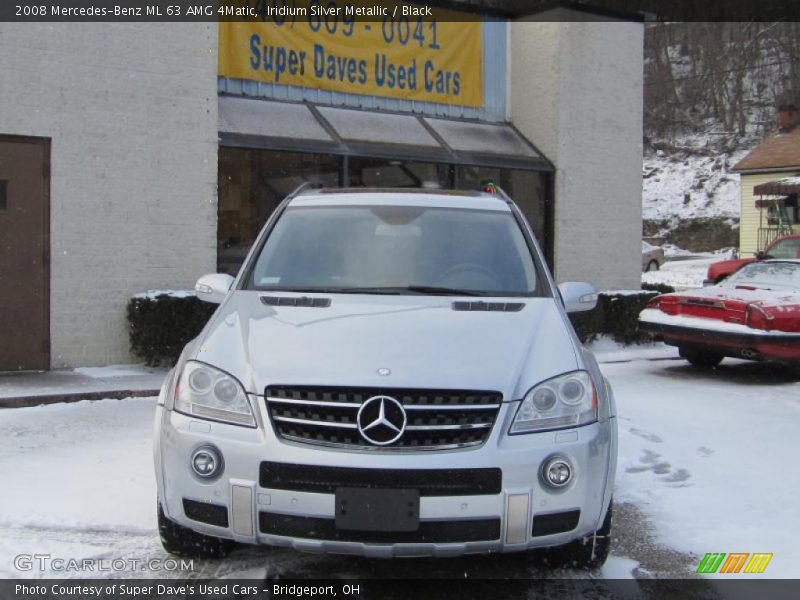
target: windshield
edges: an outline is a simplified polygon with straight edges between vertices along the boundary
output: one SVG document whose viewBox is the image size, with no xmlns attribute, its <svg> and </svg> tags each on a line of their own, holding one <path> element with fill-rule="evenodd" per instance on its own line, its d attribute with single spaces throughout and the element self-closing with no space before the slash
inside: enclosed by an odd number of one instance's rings
<svg viewBox="0 0 800 600">
<path fill-rule="evenodd" d="M 722 287 L 733 288 L 744 286 L 751 286 L 766 289 L 793 290 L 800 291 L 800 263 L 790 262 L 760 262 L 747 265 L 733 274 L 720 284 Z"/>
<path fill-rule="evenodd" d="M 776 258 L 800 258 L 800 238 L 789 238 L 776 242 L 767 252 L 768 256 Z"/>
<path fill-rule="evenodd" d="M 248 281 L 249 290 L 317 291 L 363 293 L 461 293 L 473 295 L 534 295 L 538 293 L 538 277 L 532 254 L 514 217 L 510 212 L 410 206 L 327 206 L 323 207 L 290 207 L 281 215 L 260 252 Z"/>
</svg>

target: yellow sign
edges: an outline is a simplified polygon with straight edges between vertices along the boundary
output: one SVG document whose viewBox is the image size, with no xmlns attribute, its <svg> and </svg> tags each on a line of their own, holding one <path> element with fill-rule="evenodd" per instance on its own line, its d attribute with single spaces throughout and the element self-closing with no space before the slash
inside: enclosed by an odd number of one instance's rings
<svg viewBox="0 0 800 600">
<path fill-rule="evenodd" d="M 481 22 L 475 20 L 456 22 L 457 13 L 433 9 L 431 16 L 403 15 L 403 9 L 378 16 L 364 15 L 356 5 L 312 0 L 306 4 L 300 2 L 279 14 L 262 13 L 260 17 L 242 22 L 219 22 L 219 75 L 225 77 L 375 96 L 476 107 L 483 106 Z"/>
</svg>

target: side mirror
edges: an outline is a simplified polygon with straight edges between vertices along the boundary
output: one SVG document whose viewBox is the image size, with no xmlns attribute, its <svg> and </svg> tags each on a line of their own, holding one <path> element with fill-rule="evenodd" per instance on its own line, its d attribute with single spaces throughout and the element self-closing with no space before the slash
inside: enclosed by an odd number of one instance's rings
<svg viewBox="0 0 800 600">
<path fill-rule="evenodd" d="M 767 257 L 766 253 L 762 250 L 758 250 L 754 255 L 757 260 L 763 260 Z"/>
<path fill-rule="evenodd" d="M 558 286 L 566 311 L 570 313 L 575 312 L 579 312 L 591 310 L 595 308 L 598 300 L 598 293 L 595 287 L 590 284 L 581 282 L 564 282 Z"/>
<path fill-rule="evenodd" d="M 235 279 L 227 274 L 218 274 L 208 274 L 199 278 L 195 286 L 195 291 L 199 299 L 207 302 L 219 304 L 222 302 L 229 291 Z"/>
</svg>

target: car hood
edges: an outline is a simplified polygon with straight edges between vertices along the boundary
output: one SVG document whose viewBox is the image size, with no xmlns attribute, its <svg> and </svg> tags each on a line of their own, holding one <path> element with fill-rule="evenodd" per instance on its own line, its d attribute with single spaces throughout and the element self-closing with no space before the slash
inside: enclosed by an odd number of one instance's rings
<svg viewBox="0 0 800 600">
<path fill-rule="evenodd" d="M 189 357 L 219 367 L 238 378 L 249 393 L 261 395 L 267 385 L 310 385 L 493 390 L 502 392 L 505 400 L 519 399 L 535 383 L 580 368 L 575 338 L 569 333 L 566 320 L 553 298 L 514 298 L 525 306 L 519 312 L 453 311 L 451 298 L 439 296 L 389 296 L 340 294 L 324 295 L 332 301 L 328 307 L 265 306 L 259 292 L 239 291 L 230 294 L 198 339 Z M 378 375 L 378 369 L 390 369 L 390 375 Z"/>
</svg>

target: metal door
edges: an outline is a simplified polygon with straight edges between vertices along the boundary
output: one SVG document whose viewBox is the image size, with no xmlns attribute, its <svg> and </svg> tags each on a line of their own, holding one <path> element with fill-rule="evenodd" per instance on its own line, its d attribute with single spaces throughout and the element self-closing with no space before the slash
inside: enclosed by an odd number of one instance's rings
<svg viewBox="0 0 800 600">
<path fill-rule="evenodd" d="M 41 370 L 50 368 L 49 304 L 49 140 L 0 135 L 0 371 Z"/>
</svg>

